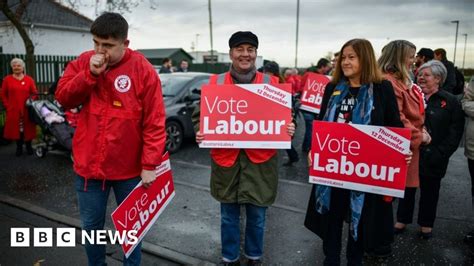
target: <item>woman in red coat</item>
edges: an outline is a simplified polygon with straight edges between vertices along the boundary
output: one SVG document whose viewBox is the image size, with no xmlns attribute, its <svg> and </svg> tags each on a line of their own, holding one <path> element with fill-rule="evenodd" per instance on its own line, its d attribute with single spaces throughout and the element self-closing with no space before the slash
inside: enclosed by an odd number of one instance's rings
<svg viewBox="0 0 474 266">
<path fill-rule="evenodd" d="M 378 61 L 381 69 L 385 76 L 392 84 L 397 99 L 401 120 L 406 128 L 410 129 L 411 133 L 410 149 L 413 153 L 413 157 L 407 171 L 406 185 L 404 198 L 399 199 L 397 214 L 397 221 L 394 227 L 395 234 L 403 233 L 407 225 L 411 223 L 413 214 L 416 191 L 420 184 L 419 171 L 420 144 L 427 144 L 430 140 L 430 136 L 424 128 L 424 102 L 422 94 L 418 87 L 414 85 L 410 77 L 410 72 L 415 60 L 416 46 L 411 42 L 404 40 L 393 40 L 382 49 L 382 54 Z"/>
<path fill-rule="evenodd" d="M 4 131 L 4 138 L 12 140 L 16 140 L 17 146 L 16 155 L 19 156 L 23 153 L 23 143 L 25 142 L 28 155 L 33 153 L 31 142 L 36 136 L 36 128 L 32 121 L 30 121 L 25 103 L 29 96 L 37 93 L 35 83 L 31 77 L 24 74 L 24 70 L 25 66 L 24 61 L 18 58 L 13 58 L 11 64 L 13 74 L 5 77 L 2 83 L 1 98 L 6 109 L 6 119 Z"/>
</svg>

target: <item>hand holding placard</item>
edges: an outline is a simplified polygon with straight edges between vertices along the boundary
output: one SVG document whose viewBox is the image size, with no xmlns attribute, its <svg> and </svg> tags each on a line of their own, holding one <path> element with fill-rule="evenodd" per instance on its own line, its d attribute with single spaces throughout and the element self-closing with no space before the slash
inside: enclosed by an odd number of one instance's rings
<svg viewBox="0 0 474 266">
<path fill-rule="evenodd" d="M 407 166 L 407 161 L 411 156 L 409 155 L 410 133 L 408 129 L 338 123 L 315 121 L 313 125 L 313 141 L 309 159 L 310 169 L 310 183 L 314 183 L 324 185 L 390 196 L 403 197 L 405 186 Z"/>
<path fill-rule="evenodd" d="M 286 149 L 291 147 L 291 137 L 294 133 L 294 126 L 291 122 L 291 88 L 289 84 L 227 84 L 223 85 L 204 85 L 201 92 L 200 129 L 196 135 L 196 141 L 201 148 L 231 148 L 235 149 L 246 148 L 277 149 Z"/>
<path fill-rule="evenodd" d="M 139 243 L 144 237 L 148 231 L 173 198 L 175 193 L 168 153 L 163 156 L 162 164 L 155 169 L 147 172 L 145 178 L 148 181 L 153 179 L 153 182 L 149 182 L 148 188 L 145 188 L 144 183 L 139 183 L 134 189 L 114 211 L 111 215 L 115 227 L 117 231 L 122 232 L 136 231 L 137 241 L 129 241 L 121 246 L 127 258 Z M 149 172 L 154 176 L 148 177 Z"/>
</svg>

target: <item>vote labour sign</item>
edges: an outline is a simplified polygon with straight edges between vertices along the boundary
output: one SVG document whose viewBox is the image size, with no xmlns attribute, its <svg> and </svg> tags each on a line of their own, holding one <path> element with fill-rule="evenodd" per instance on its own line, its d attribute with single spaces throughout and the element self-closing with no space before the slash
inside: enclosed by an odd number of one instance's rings
<svg viewBox="0 0 474 266">
<path fill-rule="evenodd" d="M 235 84 L 233 85 L 204 85 L 201 94 L 201 102 L 200 131 L 204 136 L 204 140 L 199 146 L 203 148 L 250 148 L 273 149 L 289 149 L 291 145 L 291 138 L 287 133 L 287 124 L 291 122 L 291 84 Z"/>
<path fill-rule="evenodd" d="M 301 105 L 300 109 L 319 114 L 324 93 L 326 85 L 331 79 L 326 76 L 321 74 L 311 73 L 307 73 L 306 81 L 304 85 L 303 90 L 301 97 Z"/>
<path fill-rule="evenodd" d="M 111 215 L 115 227 L 118 232 L 123 233 L 133 230 L 137 232 L 136 235 L 139 241 L 126 241 L 121 245 L 127 259 L 167 206 L 171 201 L 175 194 L 174 185 L 172 177 L 169 158 L 168 154 L 165 154 L 161 165 L 157 167 L 155 171 L 157 178 L 147 190 L 143 187 L 141 181 L 135 188 L 119 206 L 115 210 Z M 128 243 L 133 242 L 134 244 Z"/>
<path fill-rule="evenodd" d="M 410 142 L 410 129 L 360 125 L 315 121 L 313 127 L 311 156 L 313 164 L 310 168 L 309 182 L 312 183 L 377 194 L 403 198 L 405 188 L 407 169 L 406 156 L 409 152 Z"/>
</svg>

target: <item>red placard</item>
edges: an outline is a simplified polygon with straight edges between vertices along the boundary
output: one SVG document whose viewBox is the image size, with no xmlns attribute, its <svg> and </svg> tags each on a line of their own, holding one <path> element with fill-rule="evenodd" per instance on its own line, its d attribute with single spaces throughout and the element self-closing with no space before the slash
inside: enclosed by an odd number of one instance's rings
<svg viewBox="0 0 474 266">
<path fill-rule="evenodd" d="M 315 121 L 313 127 L 311 157 L 313 162 L 309 172 L 309 182 L 312 183 L 396 197 L 403 198 L 405 188 L 407 169 L 406 156 L 409 152 L 411 134 L 410 129 L 361 125 Z"/>
<path fill-rule="evenodd" d="M 301 105 L 300 109 L 319 114 L 324 93 L 326 85 L 330 82 L 330 78 L 325 75 L 313 73 L 308 73 L 304 75 L 306 75 L 306 79 L 301 97 Z"/>
<path fill-rule="evenodd" d="M 203 148 L 250 148 L 273 149 L 289 149 L 291 145 L 291 138 L 287 133 L 287 124 L 291 122 L 291 84 L 236 84 L 234 85 L 204 85 L 201 94 L 200 132 L 204 135 L 204 140 L 199 146 Z"/>
<path fill-rule="evenodd" d="M 125 243 L 121 245 L 127 259 L 133 251 L 170 202 L 175 195 L 174 185 L 173 181 L 168 153 L 163 156 L 163 163 L 155 169 L 157 177 L 150 187 L 146 189 L 143 187 L 141 181 L 135 188 L 126 198 L 114 211 L 111 215 L 116 230 L 122 234 L 135 229 L 138 241 L 133 241 L 126 239 Z"/>
</svg>

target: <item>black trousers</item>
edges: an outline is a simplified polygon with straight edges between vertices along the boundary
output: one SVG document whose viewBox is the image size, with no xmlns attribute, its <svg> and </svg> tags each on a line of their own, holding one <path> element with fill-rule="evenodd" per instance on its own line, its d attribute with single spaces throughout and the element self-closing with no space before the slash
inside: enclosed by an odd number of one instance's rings
<svg viewBox="0 0 474 266">
<path fill-rule="evenodd" d="M 415 204 L 415 199 L 417 188 L 407 187 L 405 189 L 405 194 L 403 200 L 402 198 L 398 199 L 397 219 L 397 223 L 398 222 L 406 224 L 411 224 L 413 220 L 413 216 Z"/>
<path fill-rule="evenodd" d="M 340 265 L 340 256 L 341 250 L 343 225 L 347 212 L 348 214 L 350 201 L 349 190 L 347 190 L 332 188 L 331 195 L 331 205 L 329 213 L 328 230 L 326 237 L 323 240 L 323 251 L 325 256 L 324 265 Z M 363 233 L 360 229 L 359 225 L 358 238 L 356 242 L 349 231 L 346 254 L 348 265 L 362 265 L 363 255 L 364 250 L 363 247 L 363 238 L 362 240 Z"/>
<path fill-rule="evenodd" d="M 441 178 L 420 176 L 420 195 L 418 217 L 418 224 L 423 227 L 433 227 L 436 216 L 438 200 L 439 200 L 439 194 Z M 406 224 L 412 223 L 415 202 L 416 188 L 406 188 L 405 193 L 405 198 L 399 200 L 399 204 L 397 212 L 397 221 Z"/>
<path fill-rule="evenodd" d="M 297 162 L 299 160 L 299 156 L 293 145 L 291 145 L 291 148 L 286 150 L 287 155 L 288 155 L 290 163 L 291 162 Z"/>
</svg>

